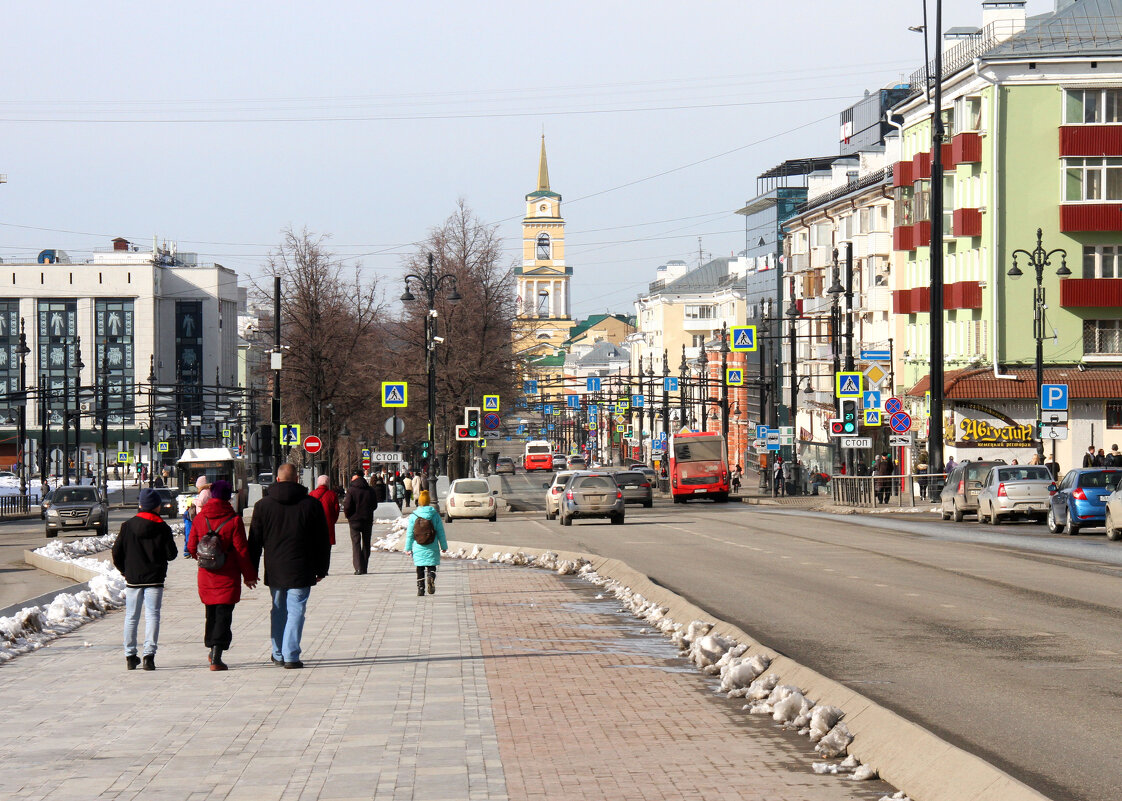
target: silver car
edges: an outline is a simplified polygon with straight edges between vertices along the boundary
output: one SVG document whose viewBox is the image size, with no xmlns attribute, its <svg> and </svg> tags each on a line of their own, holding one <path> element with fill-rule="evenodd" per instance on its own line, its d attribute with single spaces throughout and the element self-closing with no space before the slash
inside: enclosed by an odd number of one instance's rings
<svg viewBox="0 0 1122 801">
<path fill-rule="evenodd" d="M 1026 517 L 1042 523 L 1046 518 L 1051 496 L 1055 491 L 1056 485 L 1048 468 L 1041 466 L 995 466 L 989 470 L 977 495 L 979 523 L 987 521 L 997 526 L 1003 518 Z"/>
<path fill-rule="evenodd" d="M 97 488 L 90 486 L 65 486 L 56 488 L 51 494 L 50 505 L 45 509 L 46 535 L 49 538 L 72 531 L 94 530 L 101 537 L 108 533 L 108 505 L 104 497 Z"/>
<path fill-rule="evenodd" d="M 543 484 L 543 487 L 547 490 L 546 494 L 545 503 L 546 519 L 549 520 L 555 519 L 558 515 L 560 506 L 560 500 L 566 484 L 575 471 L 562 471 L 555 474 L 554 478 L 552 483 Z"/>
<path fill-rule="evenodd" d="M 940 495 L 941 518 L 944 520 L 951 519 L 956 522 L 962 522 L 964 514 L 977 514 L 977 494 L 981 487 L 981 481 L 992 467 L 1005 464 L 1004 460 L 989 461 L 963 462 L 958 464 L 948 477 Z"/>
<path fill-rule="evenodd" d="M 559 518 L 561 526 L 571 526 L 574 518 L 609 518 L 612 524 L 623 524 L 625 511 L 623 494 L 610 473 L 604 472 L 577 472 L 569 479 L 560 498 Z"/>
<path fill-rule="evenodd" d="M 1118 528 L 1122 521 L 1122 481 L 1120 481 L 1106 499 L 1105 524 L 1106 534 L 1109 540 L 1116 541 L 1122 539 L 1122 528 Z"/>
</svg>

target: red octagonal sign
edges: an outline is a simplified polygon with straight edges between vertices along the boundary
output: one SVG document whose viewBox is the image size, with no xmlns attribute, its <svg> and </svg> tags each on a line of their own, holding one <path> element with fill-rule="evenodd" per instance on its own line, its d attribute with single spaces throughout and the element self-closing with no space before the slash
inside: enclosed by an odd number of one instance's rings
<svg viewBox="0 0 1122 801">
<path fill-rule="evenodd" d="M 322 442 L 320 438 L 311 434 L 310 436 L 306 437 L 303 444 L 305 451 L 309 453 L 315 453 L 321 450 L 322 446 Z"/>
</svg>

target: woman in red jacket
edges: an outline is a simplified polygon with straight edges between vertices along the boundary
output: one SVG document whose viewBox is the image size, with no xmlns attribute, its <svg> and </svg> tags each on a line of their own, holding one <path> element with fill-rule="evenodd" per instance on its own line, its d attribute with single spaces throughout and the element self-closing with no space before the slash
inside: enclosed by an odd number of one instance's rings
<svg viewBox="0 0 1122 801">
<path fill-rule="evenodd" d="M 258 576 L 249 555 L 244 522 L 231 506 L 232 486 L 228 481 L 218 480 L 210 487 L 211 497 L 203 506 L 193 522 L 187 548 L 191 558 L 196 558 L 199 540 L 209 532 L 218 534 L 225 557 L 224 564 L 215 571 L 199 567 L 197 580 L 200 598 L 206 609 L 204 644 L 210 649 L 210 671 L 227 671 L 227 666 L 221 659 L 222 652 L 230 648 L 232 637 L 232 614 L 241 594 L 240 579 L 249 588 L 256 587 Z"/>
</svg>

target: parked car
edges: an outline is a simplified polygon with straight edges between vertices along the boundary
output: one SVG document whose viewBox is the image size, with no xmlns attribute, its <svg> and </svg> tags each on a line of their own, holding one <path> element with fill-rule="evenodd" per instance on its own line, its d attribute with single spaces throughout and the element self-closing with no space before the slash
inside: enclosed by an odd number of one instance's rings
<svg viewBox="0 0 1122 801">
<path fill-rule="evenodd" d="M 1041 523 L 1045 520 L 1050 503 L 1051 495 L 1057 490 L 1048 467 L 1025 465 L 1021 466 L 1000 466 L 991 468 L 984 478 L 977 497 L 978 506 L 977 517 L 979 523 L 987 521 L 997 526 L 1003 518 L 1026 517 Z"/>
<path fill-rule="evenodd" d="M 104 497 L 97 488 L 90 486 L 62 486 L 52 491 L 50 504 L 47 508 L 45 514 L 47 537 L 56 537 L 61 532 L 79 531 L 93 529 L 100 537 L 108 533 L 108 505 Z"/>
<path fill-rule="evenodd" d="M 652 486 L 650 478 L 638 470 L 628 470 L 614 473 L 613 476 L 618 487 L 622 490 L 624 503 L 640 503 L 646 508 L 651 508 L 653 504 L 653 497 Z"/>
<path fill-rule="evenodd" d="M 1106 500 L 1122 478 L 1122 470 L 1098 468 L 1081 468 L 1071 470 L 1065 475 L 1052 498 L 1047 521 L 1049 532 L 1056 534 L 1062 531 L 1068 535 L 1076 535 L 1082 527 L 1105 526 Z"/>
<path fill-rule="evenodd" d="M 160 496 L 160 504 L 159 513 L 161 517 L 170 518 L 178 517 L 179 512 L 178 508 L 177 493 L 175 490 L 168 488 L 155 488 L 156 493 Z"/>
<path fill-rule="evenodd" d="M 569 456 L 566 465 L 569 469 L 578 470 L 584 470 L 588 468 L 587 460 L 582 456 Z"/>
<path fill-rule="evenodd" d="M 976 495 L 981 488 L 981 482 L 992 467 L 1006 464 L 1004 460 L 980 461 L 964 462 L 957 465 L 950 474 L 940 494 L 940 504 L 941 518 L 945 520 L 952 519 L 956 522 L 961 522 L 965 514 L 975 514 L 978 508 Z"/>
<path fill-rule="evenodd" d="M 495 472 L 496 475 L 504 473 L 514 475 L 516 471 L 516 466 L 514 460 L 509 457 L 498 457 L 496 461 Z"/>
<path fill-rule="evenodd" d="M 546 519 L 550 520 L 554 519 L 558 516 L 560 508 L 560 500 L 566 484 L 576 471 L 559 471 L 554 476 L 552 482 L 545 483 L 541 486 L 546 489 L 545 503 Z"/>
<path fill-rule="evenodd" d="M 552 459 L 552 468 L 561 470 L 565 469 L 567 465 L 567 457 L 563 454 L 553 454 Z"/>
<path fill-rule="evenodd" d="M 498 491 L 492 491 L 484 479 L 459 479 L 452 482 L 444 502 L 445 506 L 444 521 L 449 523 L 456 519 L 484 518 L 494 523 L 497 518 L 497 505 L 495 497 Z"/>
<path fill-rule="evenodd" d="M 574 518 L 609 518 L 612 524 L 624 524 L 625 507 L 622 490 L 617 486 L 611 474 L 606 472 L 576 472 L 568 479 L 560 498 L 559 521 L 562 526 L 571 526 Z"/>
<path fill-rule="evenodd" d="M 1104 523 L 1108 539 L 1115 541 L 1122 539 L 1122 528 L 1117 527 L 1122 521 L 1122 480 L 1120 480 L 1111 493 L 1107 496 Z"/>
</svg>

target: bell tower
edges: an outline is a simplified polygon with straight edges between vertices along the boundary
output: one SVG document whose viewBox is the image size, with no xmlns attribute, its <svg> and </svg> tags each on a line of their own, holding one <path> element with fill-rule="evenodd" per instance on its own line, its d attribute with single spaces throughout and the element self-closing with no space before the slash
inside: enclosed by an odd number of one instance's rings
<svg viewBox="0 0 1122 801">
<path fill-rule="evenodd" d="M 525 335 L 532 337 L 533 343 L 525 343 L 528 350 L 545 353 L 551 345 L 554 349 L 565 341 L 573 324 L 571 316 L 570 280 L 572 269 L 565 262 L 565 222 L 561 215 L 561 196 L 550 189 L 545 142 L 543 133 L 539 163 L 537 188 L 525 196 L 526 212 L 523 222 L 523 254 L 521 266 L 516 268 L 517 286 L 516 311 Z"/>
</svg>

